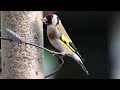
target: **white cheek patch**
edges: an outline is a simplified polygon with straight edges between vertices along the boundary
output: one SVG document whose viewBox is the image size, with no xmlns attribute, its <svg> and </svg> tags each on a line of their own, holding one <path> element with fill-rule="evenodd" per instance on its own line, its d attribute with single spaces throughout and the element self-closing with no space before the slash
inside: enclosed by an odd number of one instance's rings
<svg viewBox="0 0 120 90">
<path fill-rule="evenodd" d="M 57 24 L 57 18 L 55 16 L 52 20 L 52 24 L 55 25 Z"/>
</svg>

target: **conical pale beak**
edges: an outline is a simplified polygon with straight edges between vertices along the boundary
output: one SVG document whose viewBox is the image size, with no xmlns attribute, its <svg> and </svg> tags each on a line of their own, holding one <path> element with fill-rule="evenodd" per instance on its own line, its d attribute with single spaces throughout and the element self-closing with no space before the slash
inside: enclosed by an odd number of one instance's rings
<svg viewBox="0 0 120 90">
<path fill-rule="evenodd" d="M 46 17 L 45 17 L 41 19 L 43 21 L 41 22 L 46 22 L 46 20 L 47 22 Z"/>
</svg>

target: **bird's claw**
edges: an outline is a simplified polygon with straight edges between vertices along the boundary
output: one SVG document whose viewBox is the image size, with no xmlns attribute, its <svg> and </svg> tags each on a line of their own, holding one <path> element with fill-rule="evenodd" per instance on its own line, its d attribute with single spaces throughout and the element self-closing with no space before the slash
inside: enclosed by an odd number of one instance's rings
<svg viewBox="0 0 120 90">
<path fill-rule="evenodd" d="M 58 54 L 58 53 L 54 51 L 51 52 L 52 56 L 54 56 Z"/>
<path fill-rule="evenodd" d="M 53 53 L 52 52 L 52 56 L 55 56 L 57 54 Z"/>
</svg>

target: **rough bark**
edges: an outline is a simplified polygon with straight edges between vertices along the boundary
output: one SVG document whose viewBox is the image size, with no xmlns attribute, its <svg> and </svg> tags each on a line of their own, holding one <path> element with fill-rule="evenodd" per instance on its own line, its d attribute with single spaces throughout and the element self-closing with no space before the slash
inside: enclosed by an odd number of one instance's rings
<svg viewBox="0 0 120 90">
<path fill-rule="evenodd" d="M 41 49 L 36 48 L 36 47 L 25 44 L 18 44 L 14 42 L 7 41 L 3 41 L 2 39 L 1 45 L 2 53 L 1 51 L 2 63 L 2 78 L 5 79 L 42 79 L 44 78 L 43 71 L 43 50 Z M 1 14 L 1 25 L 2 23 L 1 30 L 2 28 L 1 35 L 3 37 L 8 38 L 8 36 L 5 30 L 7 28 L 12 30 L 22 37 L 26 42 L 33 43 L 38 45 L 43 46 L 43 24 L 41 20 L 43 16 L 43 12 L 41 11 L 2 11 Z"/>
<path fill-rule="evenodd" d="M 1 47 L 0 47 L 0 78 L 1 78 Z M 0 11 L 0 30 L 1 30 L 1 11 Z M 0 34 L 1 34 L 1 31 Z M 1 45 L 0 45 L 1 46 Z"/>
</svg>

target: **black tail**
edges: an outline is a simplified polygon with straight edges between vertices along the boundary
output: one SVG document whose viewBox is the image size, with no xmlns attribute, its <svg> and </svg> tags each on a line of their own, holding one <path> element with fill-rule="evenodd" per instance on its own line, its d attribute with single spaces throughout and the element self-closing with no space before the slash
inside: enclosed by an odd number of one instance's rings
<svg viewBox="0 0 120 90">
<path fill-rule="evenodd" d="M 86 73 L 86 75 L 89 75 L 89 73 L 84 65 L 84 64 L 79 61 L 79 63 L 82 68 Z"/>
<path fill-rule="evenodd" d="M 79 53 L 78 50 L 76 53 L 80 58 L 84 63 L 85 61 Z"/>
</svg>

